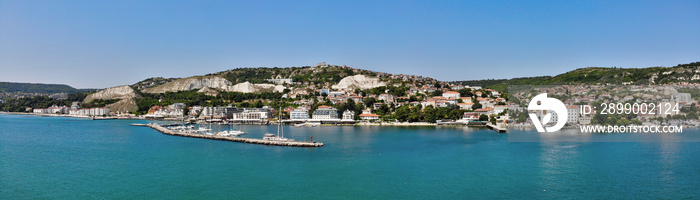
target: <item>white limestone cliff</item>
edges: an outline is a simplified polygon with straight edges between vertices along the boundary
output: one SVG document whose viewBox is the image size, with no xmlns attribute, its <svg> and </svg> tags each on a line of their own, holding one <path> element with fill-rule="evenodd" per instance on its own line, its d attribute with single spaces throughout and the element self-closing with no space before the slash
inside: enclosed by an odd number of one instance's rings
<svg viewBox="0 0 700 200">
<path fill-rule="evenodd" d="M 344 89 L 342 90 L 351 89 L 369 89 L 382 86 L 386 86 L 388 84 L 387 83 L 380 80 L 379 78 L 366 76 L 364 75 L 356 75 L 352 76 L 349 76 L 344 78 L 337 84 L 332 86 L 333 89 Z"/>
</svg>

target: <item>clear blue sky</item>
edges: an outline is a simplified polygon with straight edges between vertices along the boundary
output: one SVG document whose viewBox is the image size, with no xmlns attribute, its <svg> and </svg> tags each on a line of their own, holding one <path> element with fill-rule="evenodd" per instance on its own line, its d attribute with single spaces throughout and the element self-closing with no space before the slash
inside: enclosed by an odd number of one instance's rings
<svg viewBox="0 0 700 200">
<path fill-rule="evenodd" d="M 240 67 L 283 67 L 313 65 L 322 62 L 385 72 L 424 75 L 447 81 L 549 75 L 554 75 L 587 66 L 623 67 L 671 66 L 700 60 L 700 0 L 645 1 L 582 1 L 570 0 L 536 1 L 328 1 L 119 1 L 66 1 L 0 0 L 0 81 L 52 83 L 63 83 L 79 88 L 101 88 L 134 83 L 149 77 L 182 77 L 205 74 Z"/>
</svg>

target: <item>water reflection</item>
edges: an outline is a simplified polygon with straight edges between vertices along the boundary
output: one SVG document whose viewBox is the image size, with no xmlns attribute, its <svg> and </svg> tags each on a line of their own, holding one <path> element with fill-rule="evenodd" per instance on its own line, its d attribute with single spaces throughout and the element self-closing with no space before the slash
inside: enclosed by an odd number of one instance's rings
<svg viewBox="0 0 700 200">
<path fill-rule="evenodd" d="M 659 158 L 659 162 L 660 166 L 659 175 L 660 184 L 666 188 L 678 188 L 678 184 L 679 184 L 676 180 L 676 176 L 674 172 L 676 169 L 680 151 L 679 147 L 680 143 L 661 143 L 659 147 L 659 153 L 658 151 Z M 671 190 L 667 192 L 672 192 Z"/>
</svg>

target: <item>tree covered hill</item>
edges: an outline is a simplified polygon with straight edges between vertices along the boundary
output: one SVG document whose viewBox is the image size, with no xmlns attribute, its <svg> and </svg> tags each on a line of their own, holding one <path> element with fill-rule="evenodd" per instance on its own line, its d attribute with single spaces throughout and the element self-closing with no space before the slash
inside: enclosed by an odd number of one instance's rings
<svg viewBox="0 0 700 200">
<path fill-rule="evenodd" d="M 380 78 L 383 81 L 393 84 L 399 84 L 405 82 L 411 82 L 428 83 L 432 84 L 442 82 L 432 78 L 412 75 L 399 75 L 390 73 L 380 72 L 350 67 L 343 65 L 329 65 L 324 63 L 320 63 L 314 67 L 310 66 L 294 67 L 271 67 L 239 68 L 208 74 L 198 77 L 221 77 L 229 81 L 234 84 L 248 82 L 255 84 L 274 83 L 267 79 L 290 79 L 296 83 L 308 83 L 312 85 L 316 85 L 328 83 L 331 84 L 336 84 L 346 77 L 356 75 L 363 75 Z M 187 78 L 166 78 L 157 77 L 153 78 L 149 78 L 132 85 L 135 89 L 140 90 L 147 88 L 156 87 L 174 81 Z"/>
<path fill-rule="evenodd" d="M 82 91 L 67 85 L 61 84 L 50 84 L 28 83 L 1 82 L 0 83 L 0 93 L 11 93 L 15 92 L 26 93 L 74 93 Z"/>
<path fill-rule="evenodd" d="M 637 85 L 644 84 L 662 84 L 683 82 L 700 83 L 700 62 L 693 62 L 695 63 L 682 64 L 672 67 L 625 68 L 609 67 L 594 67 L 582 68 L 554 76 L 549 76 L 527 77 L 508 79 L 490 79 L 480 80 L 458 81 L 451 82 L 457 84 L 487 87 L 495 89 L 506 89 L 507 85 L 552 85 L 575 84 L 633 84 Z"/>
</svg>

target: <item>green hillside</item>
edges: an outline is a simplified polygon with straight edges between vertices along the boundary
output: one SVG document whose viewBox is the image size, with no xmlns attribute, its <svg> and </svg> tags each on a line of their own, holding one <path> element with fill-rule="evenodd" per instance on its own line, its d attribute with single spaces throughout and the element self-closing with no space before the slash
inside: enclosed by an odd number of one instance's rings
<svg viewBox="0 0 700 200">
<path fill-rule="evenodd" d="M 74 93 L 82 91 L 77 89 L 70 86 L 62 84 L 49 84 L 27 83 L 0 82 L 0 92 L 7 92 L 36 93 Z"/>
<path fill-rule="evenodd" d="M 384 81 L 393 84 L 410 83 L 436 83 L 440 81 L 427 77 L 413 77 L 405 79 L 395 78 L 389 78 L 394 74 L 354 68 L 342 65 L 322 65 L 320 64 L 315 67 L 310 66 L 294 67 L 267 67 L 245 68 L 238 68 L 204 75 L 204 77 L 211 76 L 219 76 L 224 78 L 234 84 L 248 82 L 255 84 L 268 83 L 272 83 L 267 79 L 291 79 L 296 83 L 308 83 L 311 85 L 318 85 L 327 83 L 332 84 L 336 84 L 344 78 L 349 76 L 358 75 L 364 75 L 372 77 L 377 77 Z M 173 81 L 180 79 L 178 78 L 167 78 L 156 77 L 146 79 L 131 86 L 138 90 L 154 87 Z"/>
<path fill-rule="evenodd" d="M 457 81 L 451 82 L 458 84 L 487 87 L 499 90 L 505 90 L 508 85 L 554 85 L 577 84 L 633 84 L 637 85 L 644 84 L 662 84 L 683 82 L 700 83 L 700 62 L 693 62 L 695 63 L 682 64 L 672 67 L 625 68 L 590 67 L 577 69 L 572 71 L 555 76 L 528 77 L 508 79 L 496 79 Z"/>
</svg>

